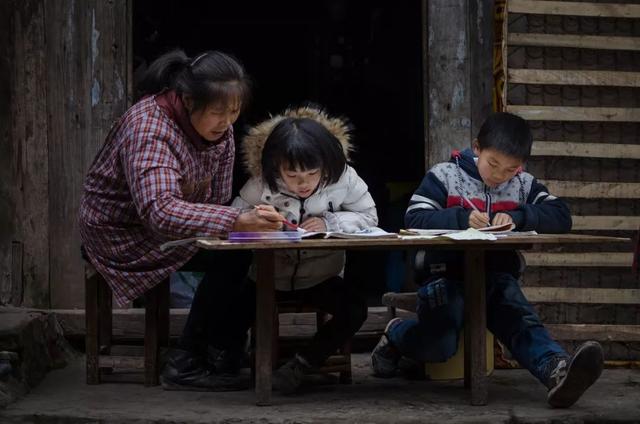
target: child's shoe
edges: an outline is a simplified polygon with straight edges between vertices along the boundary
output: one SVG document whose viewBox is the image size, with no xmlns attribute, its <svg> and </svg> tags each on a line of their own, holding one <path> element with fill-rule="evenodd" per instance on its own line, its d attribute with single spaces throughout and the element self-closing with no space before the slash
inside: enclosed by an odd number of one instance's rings
<svg viewBox="0 0 640 424">
<path fill-rule="evenodd" d="M 294 358 L 290 360 L 279 368 L 273 375 L 273 388 L 281 393 L 286 395 L 295 393 L 302 383 L 304 375 L 311 369 L 311 365 L 302 357 L 296 354 Z"/>
<path fill-rule="evenodd" d="M 399 350 L 391 344 L 389 337 L 389 332 L 397 325 L 402 322 L 402 318 L 395 318 L 390 320 L 385 329 L 384 333 L 376 346 L 373 350 L 371 356 L 371 363 L 375 377 L 388 378 L 392 377 L 395 375 L 398 364 L 402 356 Z"/>
<path fill-rule="evenodd" d="M 565 357 L 558 357 L 552 360 L 549 366 L 550 373 L 547 381 L 547 385 L 549 389 L 547 400 L 550 405 L 557 408 L 567 408 L 574 404 L 591 385 L 598 379 L 602 372 L 603 368 L 603 352 L 599 343 L 594 341 L 587 341 L 579 347 L 571 358 Z"/>
</svg>

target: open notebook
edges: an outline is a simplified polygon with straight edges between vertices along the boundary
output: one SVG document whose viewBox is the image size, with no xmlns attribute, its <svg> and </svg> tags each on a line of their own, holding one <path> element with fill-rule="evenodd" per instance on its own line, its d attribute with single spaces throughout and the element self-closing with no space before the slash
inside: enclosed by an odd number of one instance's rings
<svg viewBox="0 0 640 424">
<path fill-rule="evenodd" d="M 318 232 L 300 231 L 301 237 L 302 239 L 315 238 L 334 238 L 349 239 L 372 238 L 397 238 L 398 234 L 389 232 L 377 227 L 371 227 L 353 233 L 339 232 Z"/>
<path fill-rule="evenodd" d="M 451 229 L 407 229 L 400 231 L 400 235 L 417 236 L 436 236 L 460 232 L 467 230 Z M 489 226 L 478 229 L 476 231 L 495 234 L 506 233 L 510 232 L 515 228 L 515 224 L 511 223 L 506 224 Z"/>
</svg>

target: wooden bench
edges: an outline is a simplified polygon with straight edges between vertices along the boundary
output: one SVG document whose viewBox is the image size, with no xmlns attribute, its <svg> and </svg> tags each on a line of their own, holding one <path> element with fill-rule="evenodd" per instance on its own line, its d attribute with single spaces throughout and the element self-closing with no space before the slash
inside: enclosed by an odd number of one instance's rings
<svg viewBox="0 0 640 424">
<path fill-rule="evenodd" d="M 111 355 L 112 343 L 112 291 L 104 279 L 91 264 L 85 263 L 85 272 L 86 366 L 86 378 L 87 384 L 99 384 L 103 378 L 105 374 L 111 374 L 113 370 L 120 369 L 144 371 L 144 386 L 154 386 L 159 384 L 160 362 L 160 347 L 168 347 L 169 335 L 169 283 L 168 279 L 155 286 L 145 294 L 144 356 L 121 356 Z"/>
</svg>

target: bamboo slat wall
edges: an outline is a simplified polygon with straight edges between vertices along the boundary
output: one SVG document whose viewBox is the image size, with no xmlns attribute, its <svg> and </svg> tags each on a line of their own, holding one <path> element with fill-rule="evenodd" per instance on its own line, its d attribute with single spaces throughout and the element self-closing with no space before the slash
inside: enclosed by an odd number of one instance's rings
<svg viewBox="0 0 640 424">
<path fill-rule="evenodd" d="M 506 35 L 500 51 L 502 69 L 496 68 L 496 99 L 500 109 L 519 114 L 528 120 L 534 134 L 533 156 L 528 163 L 528 170 L 548 185 L 551 192 L 566 199 L 574 217 L 574 231 L 582 233 L 634 237 L 640 225 L 640 66 L 640 5 L 637 1 L 614 5 L 601 2 L 575 2 L 524 0 L 506 0 L 507 19 L 500 31 Z M 565 248 L 552 252 L 527 252 L 528 269 L 524 277 L 525 290 L 534 297 L 544 321 L 552 326 L 588 324 L 581 331 L 607 327 L 609 334 L 617 334 L 615 328 L 624 328 L 624 338 L 612 340 L 599 330 L 606 347 L 608 359 L 640 359 L 640 300 L 638 277 L 633 275 L 630 268 L 632 259 L 631 246 L 614 249 L 609 245 L 593 248 Z M 571 341 L 578 342 L 573 331 L 559 333 Z"/>
</svg>

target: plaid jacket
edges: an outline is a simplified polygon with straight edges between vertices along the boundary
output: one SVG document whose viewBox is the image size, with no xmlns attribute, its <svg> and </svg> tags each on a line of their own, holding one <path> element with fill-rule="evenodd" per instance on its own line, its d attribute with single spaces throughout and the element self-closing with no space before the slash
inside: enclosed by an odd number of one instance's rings
<svg viewBox="0 0 640 424">
<path fill-rule="evenodd" d="M 210 236 L 230 231 L 239 213 L 239 209 L 222 206 L 230 200 L 235 149 L 232 127 L 227 132 L 219 144 L 206 145 L 190 124 L 182 103 L 172 91 L 141 100 L 129 109 L 111 130 L 104 145 L 91 166 L 86 177 L 79 212 L 80 233 L 88 258 L 113 289 L 115 300 L 121 305 L 140 296 L 187 262 L 198 251 L 196 246 L 183 246 L 162 253 L 158 247 L 168 240 L 197 236 Z"/>
</svg>

